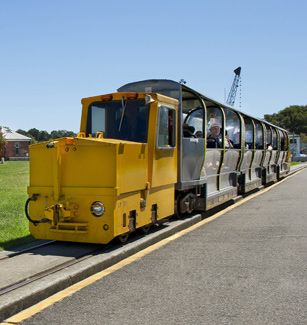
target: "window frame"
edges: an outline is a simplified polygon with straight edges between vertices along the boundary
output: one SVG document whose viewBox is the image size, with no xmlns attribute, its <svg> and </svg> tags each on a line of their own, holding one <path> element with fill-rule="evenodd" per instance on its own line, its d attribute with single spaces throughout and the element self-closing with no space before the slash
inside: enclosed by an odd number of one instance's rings
<svg viewBox="0 0 307 325">
<path fill-rule="evenodd" d="M 244 146 L 245 150 L 254 150 L 256 145 L 256 128 L 255 123 L 253 119 L 254 118 L 248 117 L 250 116 L 243 115 L 244 131 L 244 136 L 243 140 L 244 142 Z M 247 130 L 246 126 L 247 124 L 251 124 L 252 128 L 252 142 L 248 142 L 246 141 L 247 137 Z M 251 147 L 246 148 L 246 144 L 249 143 L 251 144 Z M 246 121 L 250 121 L 250 123 L 246 123 Z"/>
<path fill-rule="evenodd" d="M 272 127 L 271 126 L 272 134 L 272 145 L 271 143 L 273 150 L 278 150 L 280 143 L 278 133 L 276 128 Z"/>
<path fill-rule="evenodd" d="M 255 150 L 264 150 L 265 148 L 265 138 L 266 134 L 265 132 L 263 123 L 258 120 L 254 120 L 255 126 Z M 259 125 L 261 130 L 262 137 L 262 141 L 261 148 L 259 148 L 257 147 L 258 141 L 257 142 L 258 137 L 257 130 L 258 132 L 257 127 L 257 125 Z"/>
<path fill-rule="evenodd" d="M 205 129 L 205 133 L 206 137 L 205 136 L 206 142 L 206 150 L 224 150 L 225 148 L 225 114 L 224 110 L 221 106 L 215 105 L 211 106 L 206 107 L 205 117 L 206 117 L 205 121 L 206 121 Z M 208 139 L 210 135 L 210 126 L 209 126 L 212 119 L 214 119 L 221 125 L 220 127 L 220 131 L 222 143 L 222 146 L 216 147 L 217 148 L 208 147 Z M 215 109 L 215 115 L 211 116 L 208 115 L 213 113 Z"/>
<path fill-rule="evenodd" d="M 111 115 L 113 109 L 113 114 L 116 114 L 117 107 L 113 108 L 110 108 L 111 106 L 102 107 L 98 106 L 102 104 L 109 105 L 118 104 L 122 105 L 121 100 L 117 99 L 113 99 L 109 101 L 94 101 L 88 106 L 87 119 L 86 133 L 92 137 L 98 137 L 94 135 L 100 131 L 93 132 L 93 109 L 101 109 L 104 113 L 104 130 L 102 130 L 105 139 L 119 140 L 132 142 L 143 143 L 148 143 L 149 133 L 150 106 L 150 104 L 146 103 L 146 99 L 140 98 L 134 99 L 124 98 L 127 102 L 125 105 L 131 104 L 131 102 L 140 103 L 147 107 L 146 118 L 146 133 L 143 139 L 133 139 L 132 137 L 128 138 L 120 136 L 118 131 L 115 137 L 110 130 L 112 130 L 109 125 L 111 120 L 109 115 Z M 129 109 L 125 112 L 129 113 Z M 139 109 L 140 105 L 136 108 Z"/>
<path fill-rule="evenodd" d="M 176 149 L 177 145 L 177 121 L 176 108 L 167 104 L 159 104 L 158 107 L 157 112 L 157 116 L 156 135 L 156 149 L 161 150 L 172 150 Z M 169 112 L 172 112 L 173 116 L 173 128 L 172 132 L 173 142 L 172 140 L 173 145 L 169 145 L 161 146 L 159 144 L 160 122 L 160 113 L 162 108 L 164 108 L 168 109 Z"/>
<path fill-rule="evenodd" d="M 223 140 L 224 148 L 227 149 L 235 149 L 240 150 L 242 147 L 242 123 L 241 118 L 239 113 L 232 109 L 227 107 L 225 107 L 223 108 L 224 114 L 224 125 Z M 227 148 L 226 145 L 226 131 L 228 134 L 228 130 L 227 127 L 230 128 L 228 127 L 234 124 L 228 124 L 228 122 L 232 119 L 227 118 L 228 112 L 230 112 L 236 117 L 238 124 L 239 125 L 235 125 L 235 129 L 237 127 L 239 127 L 239 143 L 235 143 L 235 141 L 228 135 L 229 140 L 232 142 L 233 147 Z"/>
<path fill-rule="evenodd" d="M 19 142 L 15 142 L 14 148 L 15 150 L 15 156 L 19 156 L 20 154 L 20 146 Z"/>
</svg>

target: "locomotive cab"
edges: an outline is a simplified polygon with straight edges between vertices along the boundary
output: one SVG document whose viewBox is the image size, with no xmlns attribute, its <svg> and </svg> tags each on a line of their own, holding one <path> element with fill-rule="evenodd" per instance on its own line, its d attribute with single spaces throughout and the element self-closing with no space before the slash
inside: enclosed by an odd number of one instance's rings
<svg viewBox="0 0 307 325">
<path fill-rule="evenodd" d="M 30 185 L 28 189 L 27 214 L 30 221 L 30 231 L 35 238 L 82 242 L 107 243 L 117 236 L 123 237 L 138 228 L 144 228 L 174 214 L 175 185 L 177 181 L 177 153 L 176 124 L 178 101 L 168 97 L 153 93 L 115 93 L 82 99 L 82 113 L 80 133 L 75 138 L 63 138 L 50 142 L 35 144 L 30 147 Z"/>
</svg>

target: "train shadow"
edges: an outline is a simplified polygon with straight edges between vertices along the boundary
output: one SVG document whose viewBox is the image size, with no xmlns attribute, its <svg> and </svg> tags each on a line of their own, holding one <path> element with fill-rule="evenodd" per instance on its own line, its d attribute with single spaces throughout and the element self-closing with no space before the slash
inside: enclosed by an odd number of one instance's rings
<svg viewBox="0 0 307 325">
<path fill-rule="evenodd" d="M 18 239 L 0 243 L 0 246 L 6 251 L 0 252 L 0 260 L 4 256 L 11 257 L 27 253 L 33 255 L 65 257 L 79 259 L 85 256 L 93 256 L 105 253 L 109 253 L 117 250 L 124 246 L 137 241 L 147 236 L 139 229 L 130 234 L 127 243 L 122 243 L 115 237 L 109 244 L 97 244 L 74 242 L 39 240 L 35 239 L 30 235 L 19 238 Z M 162 229 L 163 229 L 169 226 L 161 223 L 160 225 L 151 227 L 149 234 L 155 233 Z"/>
<path fill-rule="evenodd" d="M 2 249 L 7 250 L 14 251 L 20 249 L 21 245 L 26 245 L 34 241 L 35 241 L 35 239 L 34 237 L 30 235 L 27 235 L 25 236 L 11 240 L 5 241 L 0 241 L 0 248 L 4 248 Z"/>
</svg>

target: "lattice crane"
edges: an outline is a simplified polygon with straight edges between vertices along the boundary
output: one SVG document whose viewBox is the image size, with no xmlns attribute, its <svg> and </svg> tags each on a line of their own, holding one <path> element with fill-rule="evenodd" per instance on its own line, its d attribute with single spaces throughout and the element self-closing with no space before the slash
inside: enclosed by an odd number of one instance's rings
<svg viewBox="0 0 307 325">
<path fill-rule="evenodd" d="M 229 105 L 234 106 L 237 90 L 237 89 L 239 86 L 241 70 L 241 67 L 239 67 L 234 70 L 235 76 L 229 93 L 228 96 L 226 103 Z"/>
</svg>

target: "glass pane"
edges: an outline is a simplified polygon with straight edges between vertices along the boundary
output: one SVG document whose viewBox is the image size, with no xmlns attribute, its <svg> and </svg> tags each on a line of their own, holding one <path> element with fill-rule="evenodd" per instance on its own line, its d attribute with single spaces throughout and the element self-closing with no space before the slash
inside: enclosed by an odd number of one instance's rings
<svg viewBox="0 0 307 325">
<path fill-rule="evenodd" d="M 271 129 L 267 124 L 266 126 L 266 142 L 267 148 L 271 148 L 272 146 L 272 133 Z"/>
<path fill-rule="evenodd" d="M 148 125 L 149 112 L 148 105 L 146 105 L 144 100 L 125 100 L 121 101 L 115 101 L 97 102 L 93 103 L 89 109 L 89 115 L 88 120 L 87 133 L 94 136 L 98 132 L 104 132 L 104 137 L 107 138 L 118 139 L 130 141 L 146 143 L 147 141 Z"/>
<path fill-rule="evenodd" d="M 254 134 L 252 120 L 248 118 L 245 117 L 244 119 L 245 127 L 245 148 L 248 149 L 252 149 L 253 147 L 254 137 L 253 132 Z"/>
<path fill-rule="evenodd" d="M 273 150 L 277 150 L 278 148 L 278 144 L 277 133 L 275 129 L 272 129 L 272 135 L 273 141 L 272 142 Z"/>
<path fill-rule="evenodd" d="M 262 125 L 259 123 L 261 122 L 255 121 L 256 129 L 256 149 L 263 149 L 263 132 Z"/>
<path fill-rule="evenodd" d="M 105 132 L 105 108 L 102 108 L 93 106 L 92 108 L 92 112 L 91 116 L 92 120 L 92 131 L 91 133 L 101 132 Z"/>
<path fill-rule="evenodd" d="M 223 117 L 221 109 L 218 107 L 208 107 L 207 110 L 207 124 L 208 122 L 207 128 L 208 132 L 207 133 L 207 148 L 223 148 Z"/>
<path fill-rule="evenodd" d="M 225 111 L 226 119 L 226 130 L 225 135 L 226 139 L 231 147 L 235 148 L 239 148 L 241 147 L 240 142 L 240 137 L 241 139 L 240 132 L 240 121 L 239 117 L 237 113 L 229 109 L 225 108 L 224 111 Z M 225 142 L 225 146 L 227 147 L 227 142 Z"/>
<path fill-rule="evenodd" d="M 160 106 L 159 109 L 159 117 L 158 136 L 158 140 L 157 142 L 158 148 L 169 147 L 175 147 L 175 142 L 176 144 L 175 137 L 175 110 L 172 109 L 165 106 Z"/>
<path fill-rule="evenodd" d="M 183 136 L 185 137 L 189 137 L 193 136 L 201 138 L 204 135 L 203 130 L 203 115 L 204 111 L 203 108 L 199 108 L 190 113 L 185 120 L 185 121 L 183 125 Z"/>
</svg>

